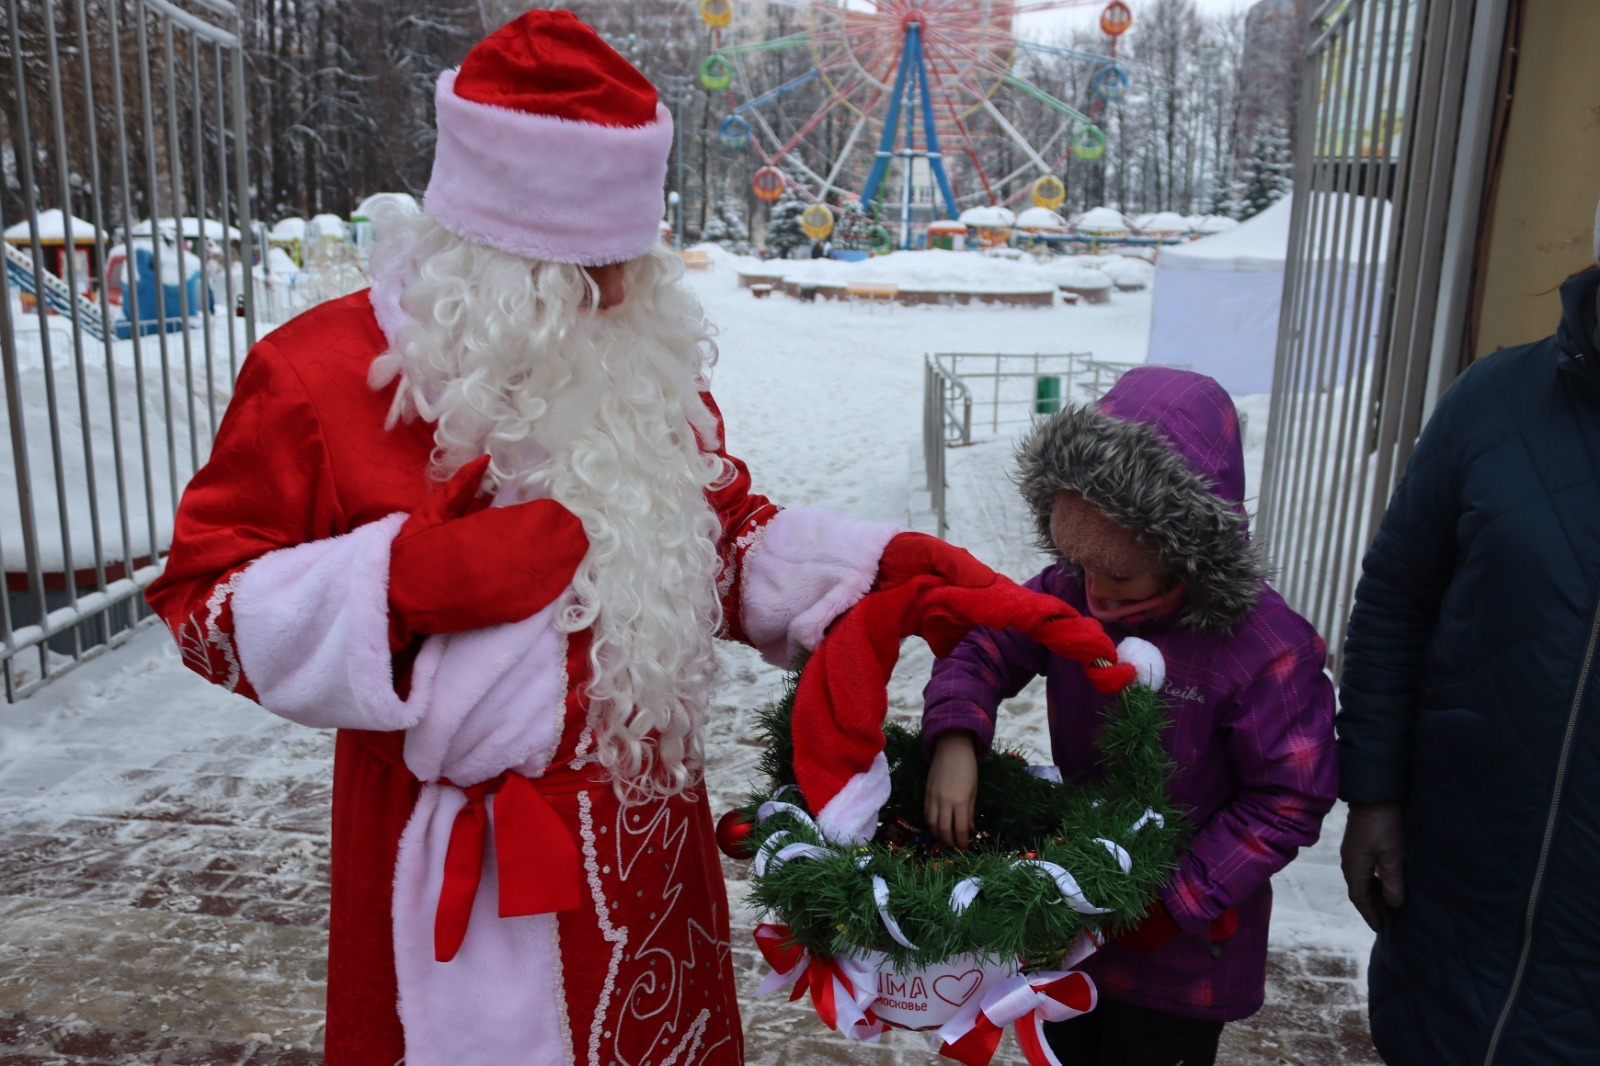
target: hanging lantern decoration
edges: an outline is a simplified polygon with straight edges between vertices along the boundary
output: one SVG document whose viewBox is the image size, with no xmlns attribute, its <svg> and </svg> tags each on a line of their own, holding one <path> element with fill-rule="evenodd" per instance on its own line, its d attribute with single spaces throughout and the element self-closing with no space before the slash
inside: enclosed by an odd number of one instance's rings
<svg viewBox="0 0 1600 1066">
<path fill-rule="evenodd" d="M 1063 182 L 1055 175 L 1044 175 L 1032 185 L 1031 198 L 1035 206 L 1053 210 L 1061 206 L 1066 198 L 1066 190 Z"/>
<path fill-rule="evenodd" d="M 1087 161 L 1096 160 L 1104 154 L 1107 144 L 1104 133 L 1096 126 L 1084 126 L 1072 141 L 1072 153 L 1080 159 Z"/>
<path fill-rule="evenodd" d="M 825 204 L 815 203 L 808 206 L 800 216 L 800 226 L 805 235 L 814 240 L 822 240 L 830 235 L 834 227 L 834 217 L 832 212 Z"/>
<path fill-rule="evenodd" d="M 733 5 L 732 0 L 702 0 L 699 9 L 702 20 L 710 27 L 714 29 L 720 29 L 728 27 L 731 23 L 733 18 Z"/>
<path fill-rule="evenodd" d="M 1092 81 L 1093 91 L 1103 100 L 1109 101 L 1121 98 L 1125 93 L 1129 85 L 1129 76 L 1121 66 L 1113 63 L 1101 68 L 1095 75 Z"/>
<path fill-rule="evenodd" d="M 726 57 L 719 53 L 712 53 L 702 63 L 699 68 L 699 78 L 703 86 L 710 90 L 718 90 L 726 88 L 731 84 L 734 74 L 733 66 Z"/>
<path fill-rule="evenodd" d="M 1120 36 L 1130 28 L 1133 18 L 1131 10 L 1122 0 L 1112 0 L 1102 12 L 1100 19 L 1100 27 L 1103 33 L 1113 38 Z M 712 0 L 706 0 L 707 4 Z"/>
<path fill-rule="evenodd" d="M 722 120 L 717 129 L 718 140 L 723 146 L 731 150 L 741 150 L 748 146 L 751 136 L 751 125 L 741 116 L 734 114 Z"/>
<path fill-rule="evenodd" d="M 781 171 L 771 166 L 762 166 L 753 176 L 751 184 L 754 195 L 762 201 L 773 202 L 780 198 L 786 185 L 786 180 Z"/>
</svg>

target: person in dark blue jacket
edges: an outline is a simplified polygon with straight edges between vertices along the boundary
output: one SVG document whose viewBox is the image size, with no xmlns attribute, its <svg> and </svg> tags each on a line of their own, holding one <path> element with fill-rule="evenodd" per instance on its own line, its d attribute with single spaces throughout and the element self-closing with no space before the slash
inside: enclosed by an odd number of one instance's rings
<svg viewBox="0 0 1600 1066">
<path fill-rule="evenodd" d="M 1367 555 L 1347 636 L 1338 723 L 1342 797 L 1351 805 L 1341 856 L 1350 898 L 1377 935 L 1369 971 L 1369 1013 L 1374 1044 L 1388 1064 L 1600 1064 L 1600 618 L 1600 343 L 1596 334 L 1600 270 L 1590 269 L 1563 285 L 1561 326 L 1551 338 L 1484 357 L 1452 384 L 1427 423 Z"/>
</svg>

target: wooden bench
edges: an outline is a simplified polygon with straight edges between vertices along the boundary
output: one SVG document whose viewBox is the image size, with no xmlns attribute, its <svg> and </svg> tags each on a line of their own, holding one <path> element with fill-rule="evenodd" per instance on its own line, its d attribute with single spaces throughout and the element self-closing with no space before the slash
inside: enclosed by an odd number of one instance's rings
<svg viewBox="0 0 1600 1066">
<path fill-rule="evenodd" d="M 846 298 L 853 303 L 858 301 L 887 303 L 892 306 L 898 297 L 898 285 L 893 283 L 873 282 L 857 282 L 847 282 L 845 289 Z"/>
<path fill-rule="evenodd" d="M 756 283 L 749 286 L 750 292 L 754 298 L 761 299 L 768 297 L 772 293 L 774 286 L 769 283 Z"/>
<path fill-rule="evenodd" d="M 696 270 L 701 269 L 708 269 L 711 265 L 711 258 L 706 251 L 694 249 L 696 250 L 680 250 L 678 254 L 686 269 Z"/>
</svg>

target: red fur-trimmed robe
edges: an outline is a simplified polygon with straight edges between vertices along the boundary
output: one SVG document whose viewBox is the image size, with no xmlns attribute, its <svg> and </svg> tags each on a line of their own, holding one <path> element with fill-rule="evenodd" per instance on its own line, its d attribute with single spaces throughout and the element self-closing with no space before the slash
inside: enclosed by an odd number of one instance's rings
<svg viewBox="0 0 1600 1066">
<path fill-rule="evenodd" d="M 374 391 L 365 380 L 372 360 L 390 345 L 363 292 L 316 308 L 267 336 L 248 356 L 209 461 L 184 494 L 165 571 L 147 594 L 195 671 L 297 723 L 339 730 L 335 759 L 326 1059 L 330 1066 L 436 1066 L 736 1064 L 743 1059 L 730 956 L 726 894 L 703 789 L 694 798 L 622 807 L 596 769 L 580 689 L 587 672 L 588 634 L 559 634 L 552 607 L 521 623 L 425 640 L 391 654 L 386 594 L 389 543 L 407 515 L 430 489 L 431 424 L 383 425 L 396 386 Z M 734 477 L 707 497 L 720 520 L 720 586 L 728 636 L 752 643 L 778 663 L 815 644 L 829 621 L 867 591 L 892 528 L 813 508 L 779 509 L 751 490 L 744 465 L 729 458 Z M 579 849 L 582 906 L 553 913 L 498 915 L 498 854 L 489 828 L 461 950 L 448 963 L 435 960 L 436 913 L 450 837 L 471 787 L 509 772 L 528 779 Z M 533 850 L 510 857 L 540 869 L 542 841 L 519 839 L 509 845 Z M 475 808 L 494 826 L 497 796 Z"/>
</svg>

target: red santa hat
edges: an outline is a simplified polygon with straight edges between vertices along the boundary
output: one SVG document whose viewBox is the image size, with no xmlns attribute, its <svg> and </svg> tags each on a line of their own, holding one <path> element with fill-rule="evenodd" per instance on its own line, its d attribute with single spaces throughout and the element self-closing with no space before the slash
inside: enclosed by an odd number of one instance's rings
<svg viewBox="0 0 1600 1066">
<path fill-rule="evenodd" d="M 437 145 L 424 208 L 444 227 L 462 238 L 526 258 L 593 266 L 621 262 L 641 255 L 659 240 L 667 160 L 673 137 L 671 117 L 647 79 L 571 12 L 532 9 L 472 47 L 459 69 L 442 72 L 436 87 Z"/>
<path fill-rule="evenodd" d="M 1025 634 L 1056 653 L 1077 660 L 1098 690 L 1112 694 L 1137 681 L 1159 690 L 1164 669 L 1158 648 L 1135 637 L 1114 645 L 1100 625 L 1057 598 L 1019 586 L 960 549 L 922 534 L 906 533 L 893 538 L 884 550 L 874 588 L 835 620 L 805 665 L 797 687 L 791 722 L 794 774 L 802 795 L 827 840 L 842 844 L 861 844 L 873 839 L 879 810 L 890 796 L 890 783 L 882 726 L 888 711 L 887 686 L 897 660 L 901 638 L 915 634 L 926 640 L 936 655 L 945 657 L 973 627 L 1006 628 Z"/>
</svg>

